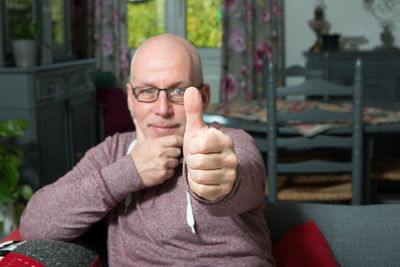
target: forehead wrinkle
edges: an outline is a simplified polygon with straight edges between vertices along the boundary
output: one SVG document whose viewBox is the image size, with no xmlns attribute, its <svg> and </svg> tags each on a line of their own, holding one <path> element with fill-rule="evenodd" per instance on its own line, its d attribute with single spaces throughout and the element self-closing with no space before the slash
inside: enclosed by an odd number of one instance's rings
<svg viewBox="0 0 400 267">
<path fill-rule="evenodd" d="M 184 84 L 188 86 L 191 86 L 190 81 L 182 79 L 180 80 L 178 80 L 171 83 L 170 84 L 167 88 L 172 88 L 170 87 L 178 86 Z M 144 80 L 145 81 L 140 81 L 139 84 L 143 84 L 143 86 L 147 86 L 156 87 L 153 82 L 148 81 Z M 136 87 L 141 87 L 142 85 L 138 86 Z M 161 87 L 160 89 L 162 89 Z"/>
</svg>

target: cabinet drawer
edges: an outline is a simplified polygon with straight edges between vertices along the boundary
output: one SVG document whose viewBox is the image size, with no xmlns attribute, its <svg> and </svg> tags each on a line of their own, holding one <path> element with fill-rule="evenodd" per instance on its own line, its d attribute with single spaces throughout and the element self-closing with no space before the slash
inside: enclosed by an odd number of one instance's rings
<svg viewBox="0 0 400 267">
<path fill-rule="evenodd" d="M 94 86 L 94 75 L 93 71 L 89 70 L 84 70 L 80 72 L 75 72 L 71 74 L 70 79 L 70 90 L 74 92 L 77 91 L 84 90 L 88 88 L 90 88 Z"/>
<path fill-rule="evenodd" d="M 39 77 L 36 81 L 36 99 L 39 103 L 41 101 L 50 99 L 55 98 L 59 95 L 65 93 L 65 80 L 64 76 L 60 75 L 61 76 Z"/>
</svg>

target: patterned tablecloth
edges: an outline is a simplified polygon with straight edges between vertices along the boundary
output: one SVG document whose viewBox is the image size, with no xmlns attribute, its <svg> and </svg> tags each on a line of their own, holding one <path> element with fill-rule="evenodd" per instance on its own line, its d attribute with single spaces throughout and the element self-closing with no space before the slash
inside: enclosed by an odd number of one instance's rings
<svg viewBox="0 0 400 267">
<path fill-rule="evenodd" d="M 267 122 L 267 116 L 266 99 L 261 99 L 250 102 L 240 101 L 210 105 L 207 109 L 206 114 L 222 115 L 226 117 L 243 119 L 247 120 L 263 122 Z M 352 110 L 352 105 L 350 102 L 336 103 L 327 103 L 309 100 L 297 101 L 292 101 L 280 99 L 277 102 L 278 109 L 290 112 L 299 112 L 314 109 L 316 109 L 349 112 Z M 363 124 L 370 124 L 391 123 L 400 122 L 400 112 L 391 111 L 378 108 L 363 107 Z M 306 136 L 313 136 L 321 132 L 337 127 L 347 127 L 348 123 L 342 121 L 340 122 L 330 121 L 326 123 L 310 124 L 295 124 L 291 126 L 295 128 L 301 133 Z"/>
</svg>

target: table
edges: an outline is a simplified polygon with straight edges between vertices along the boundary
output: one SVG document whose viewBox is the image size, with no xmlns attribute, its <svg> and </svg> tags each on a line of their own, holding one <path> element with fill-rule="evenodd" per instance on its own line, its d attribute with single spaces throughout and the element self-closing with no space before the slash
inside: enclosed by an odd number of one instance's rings
<svg viewBox="0 0 400 267">
<path fill-rule="evenodd" d="M 204 116 L 204 120 L 208 123 L 215 121 L 227 126 L 237 128 L 241 128 L 251 133 L 266 133 L 267 127 L 267 108 L 265 99 L 261 99 L 250 102 L 240 101 L 210 105 Z M 373 132 L 400 131 L 400 105 L 386 105 L 382 102 L 367 102 L 363 109 L 363 123 L 365 132 Z M 294 101 L 279 99 L 277 102 L 278 109 L 290 112 L 299 112 L 312 109 L 331 110 L 346 112 L 350 112 L 352 108 L 351 102 L 332 103 L 328 103 L 310 100 Z M 294 130 L 306 136 L 311 137 L 325 131 L 331 130 L 348 131 L 340 128 L 348 128 L 350 122 L 342 121 L 329 121 L 327 122 L 318 122 L 311 124 L 303 124 L 300 122 L 294 122 L 290 125 L 287 125 L 286 131 Z M 382 106 L 389 107 L 389 109 L 382 109 Z"/>
<path fill-rule="evenodd" d="M 394 102 L 390 103 L 386 102 L 377 102 L 370 101 L 364 102 L 363 115 L 363 177 L 367 183 L 362 183 L 365 185 L 364 192 L 366 192 L 364 201 L 369 200 L 369 184 L 370 160 L 377 153 L 376 142 L 379 138 L 387 141 L 398 157 L 399 150 L 395 147 L 400 147 L 393 143 L 388 136 L 392 135 L 396 136 L 400 134 L 400 103 Z M 243 129 L 255 137 L 264 136 L 261 140 L 266 139 L 267 127 L 267 115 L 266 100 L 262 99 L 247 103 L 242 101 L 212 105 L 208 108 L 203 117 L 206 123 L 210 123 L 215 121 L 225 126 Z M 302 134 L 311 137 L 319 133 L 326 131 L 333 134 L 343 134 L 350 133 L 349 123 L 344 121 L 330 121 L 328 122 L 320 122 L 313 124 L 302 124 L 298 122 L 280 128 L 281 132 L 287 134 Z M 278 108 L 292 112 L 315 108 L 328 110 L 333 109 L 348 112 L 351 110 L 351 103 L 342 103 L 328 104 L 316 101 L 305 100 L 300 102 L 298 101 L 289 101 L 281 99 L 277 104 Z M 265 152 L 265 142 L 257 142 L 261 138 L 255 138 L 260 151 Z M 383 153 L 388 153 L 387 147 L 383 147 Z M 400 139 L 396 137 L 395 142 L 400 143 Z"/>
</svg>

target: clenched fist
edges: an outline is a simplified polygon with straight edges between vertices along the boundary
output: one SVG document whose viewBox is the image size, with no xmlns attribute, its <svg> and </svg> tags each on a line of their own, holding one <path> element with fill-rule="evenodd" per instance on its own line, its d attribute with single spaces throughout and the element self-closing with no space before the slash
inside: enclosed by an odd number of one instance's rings
<svg viewBox="0 0 400 267">
<path fill-rule="evenodd" d="M 137 170 L 142 179 L 143 183 L 148 187 L 163 183 L 167 179 L 173 176 L 175 169 L 179 164 L 179 158 L 181 154 L 181 148 L 183 144 L 183 139 L 181 136 L 175 135 L 164 136 L 153 139 L 146 139 L 138 123 L 135 123 L 136 126 L 137 142 L 135 147 L 131 153 L 131 156 L 135 164 Z"/>
<path fill-rule="evenodd" d="M 222 132 L 214 128 L 207 126 L 203 120 L 203 111 L 201 95 L 199 91 L 194 87 L 190 87 L 185 92 L 185 97 L 184 101 L 186 116 L 186 128 L 183 143 L 184 155 L 188 172 L 188 182 L 191 189 L 199 196 L 211 201 L 230 193 L 237 175 L 236 171 L 238 160 L 234 150 L 234 145 L 232 139 Z"/>
</svg>

